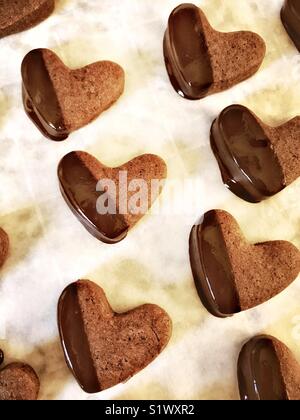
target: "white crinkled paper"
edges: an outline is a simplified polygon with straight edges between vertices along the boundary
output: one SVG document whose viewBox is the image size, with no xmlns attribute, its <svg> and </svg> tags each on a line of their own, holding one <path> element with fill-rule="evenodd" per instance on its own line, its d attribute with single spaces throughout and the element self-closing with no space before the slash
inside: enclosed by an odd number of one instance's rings
<svg viewBox="0 0 300 420">
<path fill-rule="evenodd" d="M 172 0 L 58 0 L 54 15 L 34 29 L 0 40 L 1 61 L 0 68 L 0 224 L 11 237 L 11 255 L 0 275 L 0 344 L 8 358 L 21 359 L 31 364 L 39 374 L 42 384 L 40 399 L 234 399 L 239 398 L 236 379 L 236 364 L 239 351 L 244 341 L 259 333 L 273 334 L 287 343 L 300 359 L 300 279 L 282 294 L 261 307 L 225 320 L 214 318 L 203 308 L 194 287 L 188 256 L 188 236 L 193 223 L 208 209 L 223 208 L 235 216 L 251 242 L 282 239 L 289 240 L 300 247 L 300 182 L 296 182 L 276 197 L 257 205 L 248 204 L 232 195 L 222 184 L 218 167 L 209 145 L 210 124 L 223 108 L 233 103 L 240 103 L 249 107 L 268 123 L 276 125 L 300 113 L 300 56 L 283 29 L 279 15 L 283 0 L 205 0 L 196 2 L 204 9 L 215 29 L 229 31 L 249 29 L 262 34 L 267 44 L 267 55 L 261 71 L 249 80 L 228 91 L 194 102 L 184 101 L 172 89 L 165 70 L 162 52 L 162 40 L 169 12 L 180 2 Z M 56 322 L 56 307 L 58 298 L 65 286 L 80 278 L 93 280 L 104 288 L 113 307 L 121 312 L 147 302 L 158 304 L 168 311 L 175 323 L 172 341 L 162 355 L 147 368 L 127 383 L 95 396 L 87 396 L 79 387 L 67 369 L 59 343 Z M 93 154 L 107 165 L 119 165 L 140 154 L 153 152 L 164 158 L 168 166 L 170 180 L 193 180 L 198 187 L 184 195 L 185 206 L 198 197 L 198 208 L 147 216 L 131 231 L 126 240 L 115 246 L 102 244 L 90 236 L 71 213 L 59 192 L 56 171 L 59 160 L 67 153 L 74 150 L 83 150 Z M 78 67 L 103 59 L 115 60 L 126 69 L 126 91 L 117 104 L 91 124 L 72 134 L 66 142 L 56 143 L 43 138 L 24 113 L 21 98 L 20 64 L 26 52 L 39 47 L 51 48 L 71 67 Z M 161 200 L 162 208 L 168 208 L 168 195 L 163 193 Z M 179 188 L 176 200 L 179 206 L 183 199 Z"/>
</svg>

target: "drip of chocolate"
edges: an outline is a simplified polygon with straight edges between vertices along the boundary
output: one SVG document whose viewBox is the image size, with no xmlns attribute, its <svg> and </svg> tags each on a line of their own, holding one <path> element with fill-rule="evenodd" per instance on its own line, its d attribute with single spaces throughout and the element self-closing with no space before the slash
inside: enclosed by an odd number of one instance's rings
<svg viewBox="0 0 300 420">
<path fill-rule="evenodd" d="M 71 370 L 79 384 L 86 393 L 96 393 L 101 391 L 95 367 L 94 366 L 86 333 L 85 334 L 84 324 L 79 303 L 78 296 L 77 284 L 75 283 L 67 287 L 60 298 L 58 306 L 58 323 L 61 340 L 67 364 Z"/>
<path fill-rule="evenodd" d="M 3 364 L 4 360 L 4 353 L 2 349 L 0 349 L 0 366 Z"/>
<path fill-rule="evenodd" d="M 64 157 L 61 161 L 58 168 L 58 175 L 60 184 L 60 188 L 63 196 L 73 213 L 91 234 L 98 239 L 109 244 L 113 244 L 121 241 L 127 236 L 128 228 L 123 216 L 119 214 L 107 214 L 103 215 L 98 213 L 97 208 L 97 201 L 102 193 L 97 191 L 97 185 L 100 180 L 95 177 L 92 172 L 79 157 L 76 152 L 72 152 Z"/>
<path fill-rule="evenodd" d="M 164 43 L 164 53 L 166 65 L 169 74 L 170 80 L 175 90 L 182 96 L 188 99 L 194 100 L 204 98 L 213 82 L 213 74 L 205 38 L 198 8 L 191 4 L 183 4 L 176 8 L 170 16 L 169 21 L 168 28 L 165 34 Z"/>
<path fill-rule="evenodd" d="M 221 318 L 230 316 L 241 311 L 238 295 L 235 284 L 232 270 L 225 242 L 214 210 L 205 214 L 202 224 L 194 226 L 191 233 L 190 240 L 190 255 L 191 265 L 197 290 L 203 304 L 209 312 L 216 316 Z"/>
<path fill-rule="evenodd" d="M 300 4 L 299 0 L 285 0 L 284 5 L 281 12 L 281 18 L 284 26 L 287 32 L 300 52 Z"/>
<path fill-rule="evenodd" d="M 238 377 L 241 400 L 288 400 L 288 397 L 281 371 L 280 364 L 273 342 L 272 338 L 265 336 L 261 336 L 253 339 L 244 346 L 240 355 L 238 363 Z"/>
<path fill-rule="evenodd" d="M 65 126 L 60 105 L 43 56 L 43 49 L 36 49 L 27 54 L 23 61 L 21 70 L 23 83 L 22 89 L 23 95 L 23 102 L 25 110 L 28 116 L 42 133 L 42 134 L 55 141 L 61 141 L 68 138 L 69 133 Z"/>
<path fill-rule="evenodd" d="M 234 105 L 225 109 L 213 123 L 211 133 L 211 145 L 220 167 L 224 183 L 234 194 L 247 201 L 252 203 L 256 203 L 276 194 L 286 187 L 283 171 L 269 139 L 262 127 L 247 108 L 239 105 Z"/>
</svg>

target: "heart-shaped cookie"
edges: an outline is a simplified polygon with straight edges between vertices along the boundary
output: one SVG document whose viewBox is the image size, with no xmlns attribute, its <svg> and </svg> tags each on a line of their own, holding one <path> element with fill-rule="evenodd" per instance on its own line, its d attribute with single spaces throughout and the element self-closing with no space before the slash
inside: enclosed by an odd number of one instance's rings
<svg viewBox="0 0 300 420">
<path fill-rule="evenodd" d="M 124 91 L 125 76 L 123 70 L 118 64 L 108 61 L 101 61 L 76 70 L 69 69 L 53 51 L 46 49 L 37 49 L 28 53 L 22 62 L 23 99 L 25 110 L 27 114 L 44 135 L 55 141 L 65 140 L 70 133 L 84 126 L 92 121 L 116 102 Z"/>
<path fill-rule="evenodd" d="M 34 370 L 28 365 L 21 363 L 12 363 L 0 370 L 0 401 L 21 400 L 36 400 L 38 396 L 40 385 L 38 377 Z M 3 361 L 3 353 L 0 349 L 0 366 Z"/>
<path fill-rule="evenodd" d="M 8 255 L 9 249 L 9 238 L 5 231 L 4 230 L 0 228 L 0 268 L 2 267 Z"/>
<path fill-rule="evenodd" d="M 166 163 L 156 155 L 142 155 L 117 168 L 111 168 L 102 164 L 93 156 L 85 152 L 78 151 L 66 155 L 61 161 L 58 168 L 58 175 L 62 194 L 70 208 L 80 221 L 91 234 L 103 242 L 112 244 L 121 241 L 126 237 L 128 230 L 134 226 L 148 211 L 153 203 L 161 192 L 163 182 L 167 174 Z"/>
<path fill-rule="evenodd" d="M 229 33 L 221 33 L 212 28 L 202 10 L 192 4 L 182 4 L 171 13 L 164 39 L 164 53 L 167 70 L 174 89 L 183 97 L 194 100 L 225 90 L 248 78 L 257 72 L 263 61 L 267 49 L 263 40 L 258 34 L 245 31 Z"/>
<path fill-rule="evenodd" d="M 43 21 L 45 19 L 53 12 L 55 4 L 55 0 L 0 0 L 0 38 L 19 32 L 23 31 L 32 27 Z"/>
<path fill-rule="evenodd" d="M 249 341 L 243 348 L 240 354 L 238 365 L 238 377 L 241 399 L 249 401 L 262 400 L 270 401 L 271 400 L 300 400 L 300 366 L 291 351 L 281 342 L 275 338 L 270 336 L 258 336 Z"/>
<path fill-rule="evenodd" d="M 300 51 L 300 4 L 299 0 L 285 0 L 284 5 L 281 12 L 281 16 L 283 24 L 287 32 L 299 51 Z"/>
<path fill-rule="evenodd" d="M 278 127 L 271 127 L 262 122 L 258 117 L 245 107 L 240 105 L 234 105 L 225 109 L 213 123 L 211 131 L 211 145 L 219 164 L 225 185 L 240 198 L 250 202 L 257 203 L 278 193 L 300 176 L 300 117 L 297 117 Z"/>
<path fill-rule="evenodd" d="M 300 251 L 291 243 L 284 241 L 276 241 L 257 244 L 253 245 L 247 242 L 236 221 L 229 213 L 219 210 L 214 210 L 205 214 L 202 224 L 193 227 L 190 238 L 190 253 L 191 265 L 197 290 L 204 305 L 210 313 L 218 317 L 226 317 L 255 307 L 269 300 L 281 292 L 296 279 L 300 271 Z"/>
<path fill-rule="evenodd" d="M 172 323 L 166 312 L 156 305 L 145 305 L 126 313 L 118 314 L 113 311 L 102 289 L 94 283 L 82 280 L 68 286 L 61 295 L 58 306 L 58 320 L 59 330 L 66 361 L 73 374 L 84 391 L 88 393 L 96 393 L 112 387 L 127 380 L 150 364 L 163 350 L 168 343 L 171 335 Z"/>
</svg>

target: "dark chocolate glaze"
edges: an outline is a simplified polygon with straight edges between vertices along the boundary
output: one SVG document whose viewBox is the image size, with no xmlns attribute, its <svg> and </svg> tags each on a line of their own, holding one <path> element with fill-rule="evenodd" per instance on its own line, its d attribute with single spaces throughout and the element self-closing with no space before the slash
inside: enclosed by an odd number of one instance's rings
<svg viewBox="0 0 300 420">
<path fill-rule="evenodd" d="M 89 169 L 83 163 L 79 158 L 76 152 L 71 152 L 62 159 L 58 168 L 58 174 L 61 192 L 63 196 L 73 213 L 90 233 L 100 241 L 110 244 L 114 244 L 121 241 L 127 236 L 128 230 L 128 226 L 125 221 L 123 216 L 119 214 L 108 215 L 102 215 L 97 212 L 97 201 L 102 193 L 96 191 L 97 184 L 100 180 L 95 178 Z"/>
<path fill-rule="evenodd" d="M 241 400 L 257 401 L 258 400 L 288 400 L 287 392 L 282 375 L 279 360 L 271 337 L 265 336 L 259 336 L 248 342 L 243 348 L 240 354 L 238 364 L 238 378 Z"/>
<path fill-rule="evenodd" d="M 278 159 L 274 152 L 272 144 L 261 126 L 250 111 L 245 107 L 238 105 L 234 105 L 225 109 L 213 123 L 211 131 L 211 145 L 220 167 L 224 183 L 234 194 L 247 201 L 253 203 L 258 203 L 278 193 L 286 187 L 283 171 Z"/>
<path fill-rule="evenodd" d="M 24 108 L 28 116 L 44 135 L 54 141 L 60 141 L 64 140 L 68 137 L 69 133 L 65 125 L 60 105 L 52 82 L 44 60 L 43 49 L 37 49 L 28 53 L 23 60 L 21 69 L 23 84 L 22 88 Z"/>
<path fill-rule="evenodd" d="M 164 51 L 165 61 L 170 80 L 175 90 L 182 96 L 187 99 L 196 100 L 205 97 L 209 89 L 213 82 L 213 74 L 207 46 L 199 13 L 199 9 L 194 4 L 182 4 L 175 9 L 171 14 L 169 18 L 168 27 L 164 39 Z"/>
<path fill-rule="evenodd" d="M 284 26 L 287 32 L 300 52 L 300 4 L 299 0 L 285 0 L 284 5 L 281 12 L 281 18 Z"/>
<path fill-rule="evenodd" d="M 87 336 L 84 328 L 84 324 L 78 297 L 77 283 L 73 283 L 65 289 L 60 298 L 58 305 L 58 325 L 61 341 L 67 364 L 81 387 L 86 393 L 96 393 L 101 391 L 101 389 L 93 362 Z"/>
<path fill-rule="evenodd" d="M 222 318 L 230 316 L 241 311 L 238 295 L 230 262 L 225 243 L 216 215 L 216 211 L 211 211 L 205 214 L 202 224 L 193 226 L 190 238 L 190 256 L 191 266 L 197 290 L 200 298 L 203 304 L 212 315 Z"/>
<path fill-rule="evenodd" d="M 0 366 L 3 364 L 4 360 L 4 353 L 2 349 L 0 349 Z"/>
</svg>

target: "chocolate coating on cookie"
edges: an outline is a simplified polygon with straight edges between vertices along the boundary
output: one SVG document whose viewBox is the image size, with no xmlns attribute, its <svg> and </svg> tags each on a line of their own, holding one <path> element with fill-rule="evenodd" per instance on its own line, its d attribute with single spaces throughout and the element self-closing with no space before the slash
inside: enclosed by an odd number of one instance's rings
<svg viewBox="0 0 300 420">
<path fill-rule="evenodd" d="M 195 283 L 198 293 L 204 305 L 209 312 L 218 317 L 225 317 L 241 311 L 241 309 L 235 284 L 234 277 L 227 250 L 226 244 L 224 240 L 217 216 L 215 211 L 206 213 L 201 224 L 193 227 L 190 238 L 190 249 L 191 267 L 194 275 Z"/>
<path fill-rule="evenodd" d="M 245 31 L 230 33 L 221 33 L 212 28 L 202 10 L 192 4 L 181 4 L 170 15 L 164 39 L 164 54 L 166 67 L 171 83 L 178 94 L 187 99 L 195 100 L 203 98 L 208 95 L 225 90 L 252 76 L 259 69 L 265 55 L 266 47 L 264 42 L 260 36 L 254 33 Z"/>
<path fill-rule="evenodd" d="M 282 168 L 276 155 L 273 147 L 266 133 L 251 112 L 245 107 L 238 105 L 228 107 L 224 110 L 213 124 L 211 132 L 211 145 L 219 164 L 221 170 L 223 181 L 228 188 L 237 195 L 247 201 L 256 203 L 276 194 L 286 187 L 286 185 Z"/>
<path fill-rule="evenodd" d="M 43 49 L 36 49 L 27 54 L 22 63 L 23 95 L 23 102 L 26 113 L 29 117 L 41 131 L 44 135 L 55 141 L 60 141 L 64 140 L 68 137 L 69 133 L 65 125 L 62 112 L 55 89 L 46 66 Z"/>
<path fill-rule="evenodd" d="M 299 0 L 285 0 L 284 5 L 281 12 L 281 18 L 284 26 L 287 32 L 297 48 L 300 52 L 300 4 Z"/>
<path fill-rule="evenodd" d="M 198 99 L 205 96 L 213 82 L 213 74 L 207 46 L 199 13 L 199 9 L 195 6 L 191 5 L 181 5 L 173 11 L 169 18 L 168 29 L 165 34 L 164 43 L 164 54 L 167 68 L 171 82 L 175 90 L 182 96 L 188 99 Z"/>
<path fill-rule="evenodd" d="M 3 364 L 4 360 L 4 353 L 2 349 L 0 349 L 0 366 Z"/>
<path fill-rule="evenodd" d="M 283 401 L 290 400 L 299 400 L 300 394 L 300 366 L 288 348 L 278 340 L 273 337 L 267 336 L 259 336 L 254 338 L 244 345 L 239 357 L 238 364 L 238 378 L 241 400 L 255 401 L 260 400 L 268 401 L 273 400 Z"/>
<path fill-rule="evenodd" d="M 75 283 L 66 288 L 60 298 L 58 309 L 58 322 L 60 335 L 63 348 L 66 357 L 66 361 L 74 376 L 82 388 L 88 393 L 95 393 L 99 392 L 100 386 L 95 368 L 90 351 L 88 339 L 84 327 L 84 323 L 82 318 L 80 304 L 79 305 L 77 284 Z"/>
<path fill-rule="evenodd" d="M 53 12 L 55 4 L 55 0 L 0 0 L 0 38 L 23 31 L 32 27 L 38 24 L 47 18 Z"/>
</svg>

